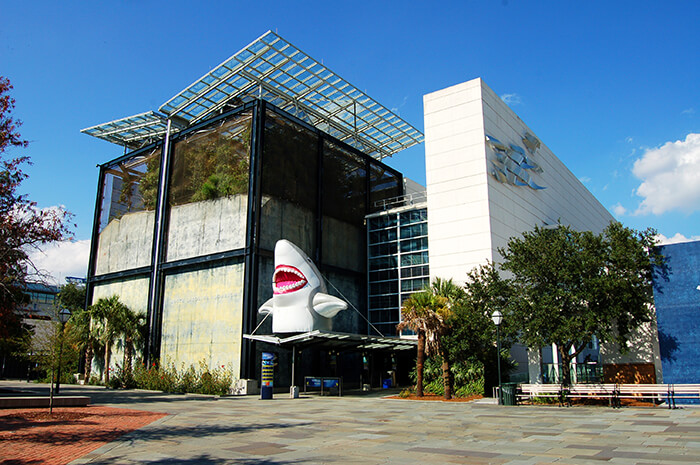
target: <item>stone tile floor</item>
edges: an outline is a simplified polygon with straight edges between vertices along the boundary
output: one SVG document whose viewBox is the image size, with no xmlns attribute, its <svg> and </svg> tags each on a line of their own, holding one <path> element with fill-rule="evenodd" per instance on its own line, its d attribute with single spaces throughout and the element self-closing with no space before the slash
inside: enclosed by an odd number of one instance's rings
<svg viewBox="0 0 700 465">
<path fill-rule="evenodd" d="M 92 395 L 94 403 L 105 406 L 168 413 L 165 417 L 123 436 L 76 460 L 72 464 L 274 464 L 443 464 L 452 463 L 489 464 L 679 464 L 700 463 L 700 409 L 633 408 L 530 406 L 507 407 L 483 403 L 449 403 L 394 400 L 377 397 L 307 397 L 294 400 L 280 394 L 272 400 L 260 400 L 255 397 L 216 398 L 203 396 L 182 396 L 133 391 L 123 392 L 87 387 L 69 387 L 63 393 L 78 395 Z"/>
</svg>

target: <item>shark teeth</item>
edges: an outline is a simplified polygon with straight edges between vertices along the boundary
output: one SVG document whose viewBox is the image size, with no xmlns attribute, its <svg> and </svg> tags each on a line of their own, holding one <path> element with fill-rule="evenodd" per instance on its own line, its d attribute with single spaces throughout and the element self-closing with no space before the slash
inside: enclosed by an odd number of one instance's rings
<svg viewBox="0 0 700 465">
<path fill-rule="evenodd" d="M 303 273 L 293 266 L 287 265 L 278 265 L 275 269 L 273 277 L 273 294 L 284 294 L 294 292 L 304 287 L 308 282 Z"/>
</svg>

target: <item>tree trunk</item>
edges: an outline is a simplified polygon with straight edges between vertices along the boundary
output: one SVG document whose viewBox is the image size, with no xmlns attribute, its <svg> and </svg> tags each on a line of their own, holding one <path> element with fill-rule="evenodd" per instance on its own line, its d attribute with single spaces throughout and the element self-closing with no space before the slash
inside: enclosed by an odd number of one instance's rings
<svg viewBox="0 0 700 465">
<path fill-rule="evenodd" d="M 133 347 L 133 343 L 129 340 L 125 340 L 124 350 L 123 371 L 125 376 L 127 376 L 131 373 L 132 369 Z"/>
<path fill-rule="evenodd" d="M 85 357 L 85 366 L 84 371 L 85 379 L 85 383 L 88 385 L 91 372 L 91 366 L 94 354 L 94 352 L 92 344 L 88 344 L 86 348 Z"/>
<path fill-rule="evenodd" d="M 416 382 L 416 395 L 420 397 L 424 396 L 423 389 L 423 375 L 425 355 L 425 333 L 422 331 L 418 331 L 417 359 L 416 364 L 417 379 Z"/>
<path fill-rule="evenodd" d="M 440 353 L 442 360 L 443 381 L 444 387 L 444 398 L 449 401 L 452 398 L 453 384 L 451 369 L 450 370 L 451 364 L 448 351 L 442 346 L 440 348 Z"/>
<path fill-rule="evenodd" d="M 558 352 L 561 365 L 561 384 L 568 387 L 571 383 L 570 364 L 572 357 L 569 353 L 568 347 L 570 346 L 557 345 Z"/>
<path fill-rule="evenodd" d="M 111 349 L 110 344 L 108 341 L 105 345 L 105 355 L 104 360 L 105 358 L 104 375 L 104 384 L 107 386 L 109 383 L 109 372 Z"/>
</svg>

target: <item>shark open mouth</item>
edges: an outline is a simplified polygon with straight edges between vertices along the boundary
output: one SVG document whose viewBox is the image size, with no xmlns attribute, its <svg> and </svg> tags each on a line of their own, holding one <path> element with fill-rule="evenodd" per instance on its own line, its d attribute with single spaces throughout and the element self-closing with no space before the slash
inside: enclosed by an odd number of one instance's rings
<svg viewBox="0 0 700 465">
<path fill-rule="evenodd" d="M 275 269 L 273 277 L 273 294 L 284 294 L 294 292 L 304 287 L 307 283 L 306 277 L 295 267 L 287 265 L 278 265 Z"/>
</svg>

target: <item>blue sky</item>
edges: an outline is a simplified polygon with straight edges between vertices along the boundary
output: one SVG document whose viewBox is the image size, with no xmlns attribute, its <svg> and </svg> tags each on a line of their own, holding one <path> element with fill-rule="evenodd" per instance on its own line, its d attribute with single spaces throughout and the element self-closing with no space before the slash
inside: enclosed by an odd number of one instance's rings
<svg viewBox="0 0 700 465">
<path fill-rule="evenodd" d="M 96 166 L 123 153 L 121 147 L 81 134 L 79 129 L 156 108 L 189 84 L 270 28 L 422 130 L 422 95 L 481 76 L 623 224 L 639 229 L 653 227 L 666 237 L 700 238 L 700 30 L 700 2 L 592 1 L 588 2 L 548 1 L 372 2 L 199 2 L 167 1 L 57 2 L 0 0 L 0 74 L 10 78 L 14 86 L 15 116 L 24 122 L 20 132 L 31 144 L 24 152 L 34 160 L 23 190 L 42 207 L 62 205 L 75 214 L 77 245 L 66 245 L 44 261 L 47 268 L 63 267 L 62 274 L 79 274 L 92 224 L 98 173 Z M 419 182 L 425 182 L 423 145 L 398 154 L 388 163 Z"/>
</svg>

